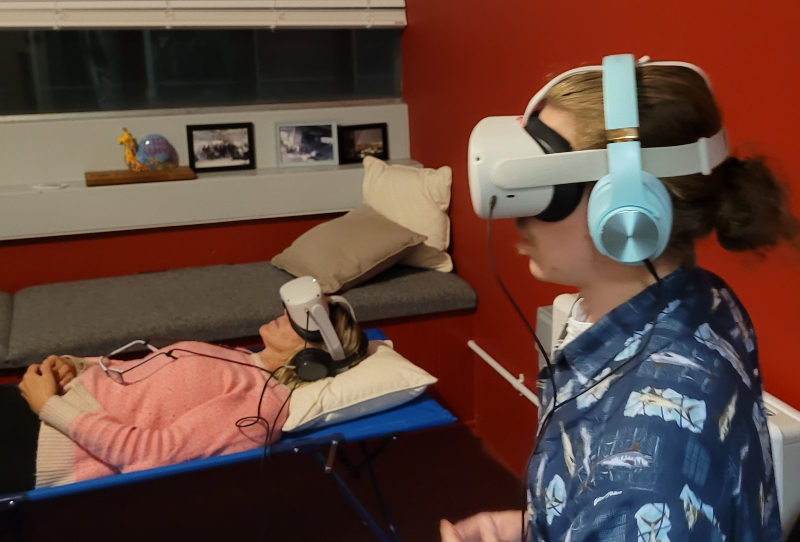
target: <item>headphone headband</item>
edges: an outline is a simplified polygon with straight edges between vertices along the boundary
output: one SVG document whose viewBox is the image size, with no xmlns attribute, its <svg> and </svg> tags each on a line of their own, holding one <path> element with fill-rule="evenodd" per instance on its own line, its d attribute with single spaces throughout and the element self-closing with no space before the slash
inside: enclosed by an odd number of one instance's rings
<svg viewBox="0 0 800 542">
<path fill-rule="evenodd" d="M 603 58 L 603 99 L 605 126 L 608 142 L 607 146 L 609 175 L 614 179 L 613 199 L 610 203 L 616 207 L 625 206 L 632 201 L 639 202 L 645 201 L 642 173 L 641 145 L 638 139 L 639 125 L 637 90 L 635 74 L 635 63 L 632 55 L 614 55 Z"/>
</svg>

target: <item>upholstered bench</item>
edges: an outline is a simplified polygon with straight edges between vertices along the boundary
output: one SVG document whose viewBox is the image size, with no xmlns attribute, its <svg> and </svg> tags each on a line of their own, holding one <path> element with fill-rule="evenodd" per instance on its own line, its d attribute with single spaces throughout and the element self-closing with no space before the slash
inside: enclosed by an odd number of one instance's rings
<svg viewBox="0 0 800 542">
<path fill-rule="evenodd" d="M 157 338 L 214 341 L 256 336 L 259 326 L 281 315 L 283 311 L 278 293 L 279 287 L 294 277 L 265 262 L 190 268 L 118 277 L 51 284 L 26 288 L 11 296 L 0 292 L 0 368 L 22 367 L 40 361 L 48 354 L 94 355 L 110 351 L 132 340 Z M 343 294 L 352 304 L 360 321 L 365 322 L 474 308 L 477 302 L 476 293 L 465 281 L 454 274 L 400 266 L 396 266 L 371 280 Z"/>
</svg>

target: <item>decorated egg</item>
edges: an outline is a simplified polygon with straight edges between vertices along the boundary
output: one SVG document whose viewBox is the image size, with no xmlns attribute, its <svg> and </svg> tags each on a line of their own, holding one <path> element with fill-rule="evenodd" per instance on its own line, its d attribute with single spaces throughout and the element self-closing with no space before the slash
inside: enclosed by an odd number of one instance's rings
<svg viewBox="0 0 800 542">
<path fill-rule="evenodd" d="M 136 156 L 139 163 L 149 170 L 164 169 L 174 168 L 178 166 L 178 156 L 176 151 L 166 138 L 160 135 L 155 134 L 151 134 L 139 141 Z"/>
</svg>

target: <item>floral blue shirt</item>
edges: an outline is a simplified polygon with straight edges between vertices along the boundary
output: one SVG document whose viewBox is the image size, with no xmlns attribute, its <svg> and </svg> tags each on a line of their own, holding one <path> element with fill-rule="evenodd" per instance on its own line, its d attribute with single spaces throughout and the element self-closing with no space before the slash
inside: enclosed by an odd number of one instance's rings
<svg viewBox="0 0 800 542">
<path fill-rule="evenodd" d="M 753 325 L 737 298 L 720 278 L 698 267 L 678 270 L 617 308 L 556 353 L 553 361 L 557 395 L 554 412 L 552 387 L 546 369 L 540 376 L 540 432 L 536 449 L 528 465 L 528 511 L 530 516 L 531 540 L 577 542 L 781 541 L 781 530 L 767 425 L 761 398 L 762 389 Z"/>
</svg>

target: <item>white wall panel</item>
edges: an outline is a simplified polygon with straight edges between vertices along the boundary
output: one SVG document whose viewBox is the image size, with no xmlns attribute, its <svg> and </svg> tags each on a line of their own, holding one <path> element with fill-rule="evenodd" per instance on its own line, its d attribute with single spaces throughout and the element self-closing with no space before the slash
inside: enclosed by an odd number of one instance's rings
<svg viewBox="0 0 800 542">
<path fill-rule="evenodd" d="M 346 125 L 387 122 L 390 159 L 411 164 L 406 104 L 387 103 L 344 107 L 311 107 L 292 109 L 245 108 L 189 111 L 131 112 L 13 117 L 0 118 L 0 240 L 217 222 L 345 211 L 360 204 L 363 168 L 359 166 L 276 168 L 275 124 L 281 122 L 331 121 Z M 186 124 L 254 122 L 257 170 L 200 174 L 197 180 L 96 187 L 85 187 L 83 172 L 125 168 L 123 148 L 116 143 L 124 126 L 139 139 L 150 133 L 158 133 L 168 138 L 177 149 L 182 166 L 188 164 Z M 37 185 L 65 183 L 65 189 L 42 190 Z"/>
</svg>

